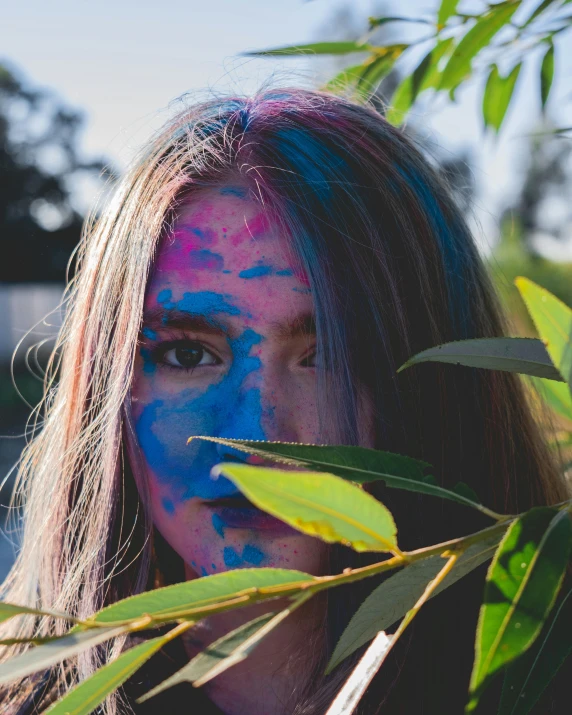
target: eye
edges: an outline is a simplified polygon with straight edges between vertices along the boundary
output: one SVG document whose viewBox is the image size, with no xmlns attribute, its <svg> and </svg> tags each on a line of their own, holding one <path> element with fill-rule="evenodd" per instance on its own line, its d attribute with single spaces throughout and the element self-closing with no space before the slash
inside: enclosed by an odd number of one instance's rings
<svg viewBox="0 0 572 715">
<path fill-rule="evenodd" d="M 316 361 L 317 355 L 315 350 L 304 357 L 300 364 L 302 367 L 306 367 L 311 368 L 316 367 Z"/>
<path fill-rule="evenodd" d="M 217 358 L 208 351 L 199 343 L 184 342 L 165 351 L 162 358 L 163 362 L 170 366 L 178 368 L 193 369 L 200 366 L 219 364 Z"/>
</svg>

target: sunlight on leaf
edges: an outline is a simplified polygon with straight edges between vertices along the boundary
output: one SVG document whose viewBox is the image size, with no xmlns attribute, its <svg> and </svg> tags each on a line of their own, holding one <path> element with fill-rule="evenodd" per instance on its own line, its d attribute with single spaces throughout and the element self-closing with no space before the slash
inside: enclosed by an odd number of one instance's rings
<svg viewBox="0 0 572 715">
<path fill-rule="evenodd" d="M 314 577 L 299 571 L 286 569 L 264 568 L 249 568 L 229 571 L 200 578 L 157 589 L 124 599 L 105 608 L 95 615 L 92 620 L 97 623 L 107 623 L 140 618 L 148 614 L 163 617 L 189 609 L 199 608 L 230 599 L 235 596 L 250 589 L 259 589 L 285 584 L 312 581 Z"/>
<path fill-rule="evenodd" d="M 553 363 L 564 380 L 572 387 L 572 310 L 561 301 L 548 291 L 525 277 L 517 277 L 514 282 L 519 291 L 541 339 L 545 343 L 547 351 Z"/>
<path fill-rule="evenodd" d="M 560 416 L 572 421 L 572 395 L 566 383 L 531 377 L 529 378 L 543 400 Z"/>
<path fill-rule="evenodd" d="M 224 463 L 213 468 L 212 476 L 223 475 L 235 483 L 247 498 L 258 507 L 284 521 L 300 531 L 328 542 L 338 542 L 360 551 L 397 552 L 396 527 L 390 512 L 376 499 L 358 487 L 340 478 L 330 474 L 265 468 L 233 463 Z"/>
<path fill-rule="evenodd" d="M 470 686 L 470 700 L 465 711 L 473 712 L 483 691 L 498 672 L 530 647 L 538 635 L 554 603 L 563 579 L 572 547 L 572 523 L 568 512 L 538 506 L 511 524 L 499 547 L 488 572 L 483 604 L 480 611 L 475 647 L 475 659 Z"/>
</svg>

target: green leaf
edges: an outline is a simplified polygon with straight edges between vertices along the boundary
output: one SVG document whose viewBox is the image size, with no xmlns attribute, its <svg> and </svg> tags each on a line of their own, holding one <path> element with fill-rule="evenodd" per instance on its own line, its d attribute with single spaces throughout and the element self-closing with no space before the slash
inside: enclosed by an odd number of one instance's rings
<svg viewBox="0 0 572 715">
<path fill-rule="evenodd" d="M 251 56 L 297 56 L 310 54 L 315 55 L 343 55 L 358 52 L 368 52 L 373 50 L 372 46 L 366 43 L 362 43 L 351 41 L 342 41 L 338 42 L 321 42 L 302 45 L 288 46 L 266 50 L 246 52 L 242 55 Z"/>
<path fill-rule="evenodd" d="M 385 17 L 369 17 L 368 20 L 371 29 L 381 26 L 390 22 L 409 22 L 427 24 L 431 24 L 431 22 L 425 19 L 421 18 L 412 18 L 399 16 L 393 16 L 389 17 L 383 16 Z"/>
<path fill-rule="evenodd" d="M 331 543 L 337 542 L 353 548 L 357 551 L 367 551 L 392 552 L 397 551 L 395 522 L 386 507 L 365 491 L 341 478 L 325 473 L 273 469 L 233 463 L 224 463 L 214 467 L 211 473 L 214 477 L 222 474 L 235 483 L 247 498 L 258 507 L 305 533 Z"/>
<path fill-rule="evenodd" d="M 413 563 L 382 582 L 365 600 L 351 619 L 335 647 L 326 671 L 327 674 L 356 650 L 373 638 L 378 632 L 388 629 L 411 609 L 422 595 L 428 583 L 435 578 L 444 565 L 444 559 L 439 556 L 432 556 Z M 440 593 L 474 569 L 492 557 L 502 536 L 498 535 L 469 547 L 459 559 L 452 571 L 437 588 L 432 596 Z"/>
<path fill-rule="evenodd" d="M 530 647 L 538 635 L 554 603 L 564 576 L 572 545 L 572 523 L 567 512 L 539 506 L 512 523 L 500 544 L 488 572 L 483 604 L 480 611 L 475 646 L 475 659 L 470 685 L 470 700 L 465 711 L 473 712 L 483 691 L 498 672 Z"/>
<path fill-rule="evenodd" d="M 427 89 L 435 86 L 440 78 L 440 73 L 438 67 L 439 62 L 447 53 L 451 49 L 454 37 L 439 41 L 431 51 L 427 53 L 413 72 L 405 77 L 399 85 L 392 97 L 391 102 L 386 114 L 386 120 L 395 125 L 399 124 L 415 101 L 418 95 Z"/>
<path fill-rule="evenodd" d="M 40 610 L 9 603 L 8 602 L 0 601 L 0 623 L 4 622 L 16 616 L 25 614 L 45 616 L 66 619 L 72 621 L 76 620 L 73 616 L 64 613 Z"/>
<path fill-rule="evenodd" d="M 563 382 L 562 377 L 554 365 L 542 341 L 532 338 L 483 338 L 451 342 L 422 351 L 411 358 L 398 369 L 398 373 L 410 366 L 424 362 L 440 362 L 479 368 L 505 371 L 537 376 Z"/>
<path fill-rule="evenodd" d="M 554 411 L 559 415 L 569 420 L 572 420 L 572 398 L 569 387 L 566 383 L 538 378 L 530 377 L 530 379 L 538 391 L 541 396 Z"/>
<path fill-rule="evenodd" d="M 439 31 L 445 26 L 449 18 L 456 13 L 456 9 L 458 4 L 458 0 L 442 0 L 441 4 L 439 8 L 437 19 L 437 27 Z"/>
<path fill-rule="evenodd" d="M 230 599 L 243 592 L 254 589 L 262 589 L 283 584 L 306 582 L 313 580 L 314 576 L 293 570 L 269 568 L 253 568 L 228 571 L 157 589 L 124 599 L 99 611 L 92 619 L 94 623 L 110 623 L 140 618 L 148 614 L 162 618 L 191 609 L 199 608 Z"/>
<path fill-rule="evenodd" d="M 61 661 L 76 655 L 103 642 L 126 632 L 126 627 L 106 627 L 75 632 L 53 640 L 42 645 L 36 646 L 9 660 L 0 664 L 0 685 L 4 685 L 10 682 L 24 677 L 38 671 L 47 669 Z"/>
<path fill-rule="evenodd" d="M 511 17 L 520 5 L 519 1 L 510 0 L 495 5 L 466 33 L 457 46 L 443 71 L 438 90 L 453 90 L 465 79 L 470 75 L 472 60 L 490 41 L 505 24 L 510 21 Z"/>
<path fill-rule="evenodd" d="M 491 126 L 498 135 L 499 131 L 509 106 L 520 71 L 522 63 L 518 63 L 509 74 L 507 77 L 500 76 L 497 65 L 493 65 L 486 84 L 483 99 L 483 114 L 485 127 Z"/>
<path fill-rule="evenodd" d="M 357 82 L 357 88 L 358 92 L 365 96 L 369 96 L 373 94 L 377 88 L 378 83 L 390 72 L 401 52 L 394 51 L 382 54 L 373 58 L 373 61 L 367 64 L 364 70 L 359 76 Z"/>
<path fill-rule="evenodd" d="M 537 701 L 548 684 L 554 677 L 565 660 L 572 655 L 572 588 L 559 603 L 554 615 L 546 625 L 543 631 L 531 648 L 508 668 L 505 678 L 498 715 L 526 715 Z"/>
<path fill-rule="evenodd" d="M 548 291 L 527 278 L 517 277 L 514 281 L 533 321 L 541 339 L 544 343 L 552 361 L 562 377 L 572 389 L 572 310 Z"/>
<path fill-rule="evenodd" d="M 193 683 L 201 679 L 227 659 L 240 648 L 244 653 L 244 643 L 256 634 L 274 618 L 275 613 L 269 613 L 258 617 L 235 629 L 212 643 L 174 674 L 139 698 L 136 702 L 141 703 L 153 697 L 159 693 L 182 682 L 189 682 Z M 248 655 L 247 651 L 244 656 Z"/>
<path fill-rule="evenodd" d="M 124 652 L 115 660 L 103 666 L 87 679 L 78 685 L 46 711 L 46 715 L 89 715 L 111 693 L 119 687 L 153 655 L 171 639 L 169 635 L 151 639 Z"/>
<path fill-rule="evenodd" d="M 551 39 L 548 43 L 548 47 L 541 62 L 540 73 L 541 107 L 544 109 L 548 99 L 553 80 L 554 72 L 554 46 Z"/>
<path fill-rule="evenodd" d="M 363 63 L 349 67 L 340 72 L 325 85 L 322 89 L 329 92 L 338 93 L 345 91 L 352 85 L 356 85 L 359 78 L 368 67 Z"/>
<path fill-rule="evenodd" d="M 317 470 L 327 472 L 361 484 L 376 481 L 383 481 L 387 487 L 396 488 L 451 500 L 463 505 L 472 507 L 488 513 L 482 505 L 468 500 L 465 496 L 439 486 L 434 478 L 430 479 L 422 472 L 431 465 L 425 462 L 397 454 L 353 446 L 304 445 L 305 444 L 238 440 L 200 436 L 190 438 L 207 440 L 276 462 L 311 468 Z"/>
</svg>

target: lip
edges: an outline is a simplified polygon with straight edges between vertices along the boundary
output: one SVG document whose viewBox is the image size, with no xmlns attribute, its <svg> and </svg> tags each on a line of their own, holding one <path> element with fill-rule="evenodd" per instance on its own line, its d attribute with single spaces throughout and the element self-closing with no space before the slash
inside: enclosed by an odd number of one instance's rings
<svg viewBox="0 0 572 715">
<path fill-rule="evenodd" d="M 265 531 L 282 535 L 291 534 L 300 534 L 287 524 L 254 506 L 250 501 L 241 496 L 217 499 L 204 502 L 205 506 L 212 512 L 218 514 L 222 522 L 223 528 L 238 529 L 245 529 Z"/>
</svg>

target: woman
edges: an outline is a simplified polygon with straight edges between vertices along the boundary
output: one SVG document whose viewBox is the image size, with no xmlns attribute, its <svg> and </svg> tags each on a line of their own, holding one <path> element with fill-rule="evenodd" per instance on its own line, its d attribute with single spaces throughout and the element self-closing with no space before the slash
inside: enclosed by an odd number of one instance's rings
<svg viewBox="0 0 572 715">
<path fill-rule="evenodd" d="M 254 439 L 367 445 L 426 459 L 443 486 L 465 480 L 488 506 L 511 513 L 563 500 L 567 494 L 532 417 L 516 375 L 427 363 L 396 375 L 397 368 L 417 351 L 452 340 L 503 335 L 506 328 L 497 300 L 466 226 L 447 189 L 408 138 L 372 110 L 327 94 L 297 89 L 263 90 L 253 97 L 216 100 L 184 109 L 144 148 L 99 220 L 85 232 L 58 350 L 58 383 L 48 383 L 43 429 L 25 453 L 20 475 L 26 510 L 23 550 L 3 589 L 5 600 L 86 616 L 106 604 L 139 591 L 236 567 L 275 565 L 319 574 L 359 565 L 368 558 L 296 533 L 244 503 L 229 480 L 210 480 L 212 465 L 245 456 L 198 440 L 186 447 L 187 436 L 201 434 Z M 374 583 L 366 581 L 311 602 L 265 641 L 248 660 L 213 681 L 203 693 L 182 685 L 138 707 L 133 700 L 179 667 L 200 647 L 254 615 L 242 610 L 214 617 L 182 644 L 154 660 L 106 703 L 103 712 L 158 712 L 167 705 L 174 712 L 222 712 L 231 715 L 323 713 L 360 653 L 324 679 L 323 666 L 346 623 Z M 362 713 L 461 713 L 465 703 L 483 575 L 480 569 L 426 605 L 373 683 L 361 705 Z M 488 525 L 484 519 L 456 505 L 377 487 L 372 491 L 395 513 L 402 548 L 411 549 L 465 534 Z M 41 711 L 58 693 L 124 647 L 119 638 L 108 648 L 87 654 L 39 678 L 19 683 L 3 698 L 12 713 Z M 32 631 L 29 621 L 5 627 L 4 633 L 23 637 Z M 62 623 L 41 621 L 37 634 L 62 633 Z M 496 693 L 491 692 L 482 712 L 493 712 Z M 550 698 L 540 712 L 561 712 Z"/>
</svg>

